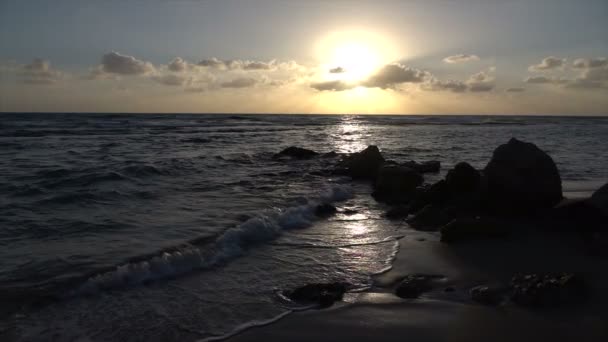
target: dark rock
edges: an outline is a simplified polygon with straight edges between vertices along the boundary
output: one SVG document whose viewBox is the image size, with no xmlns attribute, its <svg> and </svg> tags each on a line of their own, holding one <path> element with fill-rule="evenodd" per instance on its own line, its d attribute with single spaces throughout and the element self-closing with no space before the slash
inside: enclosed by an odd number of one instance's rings
<svg viewBox="0 0 608 342">
<path fill-rule="evenodd" d="M 520 141 L 513 137 L 509 142 L 496 148 L 490 161 L 484 169 L 484 173 L 487 183 L 487 191 L 488 209 L 494 212 L 502 214 L 513 214 L 520 215 L 531 214 L 542 210 L 551 208 L 561 201 L 562 195 L 561 179 L 557 168 L 551 157 L 533 144 Z"/>
<path fill-rule="evenodd" d="M 608 217 L 603 214 L 601 210 L 591 204 L 589 200 L 581 199 L 572 199 L 574 200 L 565 199 L 556 206 L 539 217 L 539 224 L 546 229 L 552 231 L 567 231 L 588 232 L 608 230 Z"/>
<path fill-rule="evenodd" d="M 339 154 L 334 151 L 330 151 L 332 152 L 328 152 L 321 155 L 322 158 L 334 158 L 338 156 L 338 155 Z"/>
<path fill-rule="evenodd" d="M 409 168 L 394 166 L 382 166 L 379 170 L 375 185 L 375 190 L 372 195 L 376 200 L 391 203 L 403 203 L 408 201 L 412 192 L 424 181 L 423 177 L 417 172 Z"/>
<path fill-rule="evenodd" d="M 450 286 L 451 287 L 446 287 L 444 290 L 444 292 L 454 292 L 455 290 L 455 288 Z"/>
<path fill-rule="evenodd" d="M 315 215 L 319 217 L 328 217 L 334 215 L 337 211 L 336 207 L 330 204 L 321 204 L 316 206 L 315 211 Z"/>
<path fill-rule="evenodd" d="M 608 217 L 608 183 L 604 185 L 593 194 L 589 201 L 591 205 L 601 211 L 605 217 Z"/>
<path fill-rule="evenodd" d="M 386 217 L 390 219 L 401 219 L 406 218 L 409 214 L 409 207 L 405 205 L 401 205 L 393 207 L 386 212 Z"/>
<path fill-rule="evenodd" d="M 506 236 L 508 233 L 507 227 L 494 219 L 476 217 L 474 218 L 456 218 L 441 228 L 441 242 L 449 243 L 466 240 L 485 238 L 498 238 Z"/>
<path fill-rule="evenodd" d="M 286 296 L 293 301 L 302 304 L 309 304 L 318 303 L 322 308 L 331 306 L 334 302 L 342 299 L 344 294 L 350 286 L 350 284 L 337 282 L 339 283 L 319 284 L 318 283 L 305 285 L 290 292 L 286 293 Z"/>
<path fill-rule="evenodd" d="M 447 184 L 445 180 L 441 180 L 429 186 L 421 187 L 417 188 L 416 192 L 409 204 L 410 206 L 410 210 L 412 213 L 416 213 L 428 205 L 443 206 L 449 201 L 450 197 L 447 187 Z"/>
<path fill-rule="evenodd" d="M 428 231 L 429 230 L 435 230 L 451 221 L 453 219 L 447 211 L 437 206 L 431 205 L 427 205 L 421 210 L 412 218 L 408 219 L 407 222 L 414 228 L 418 230 Z"/>
<path fill-rule="evenodd" d="M 338 168 L 346 174 L 354 178 L 363 179 L 375 179 L 379 168 L 384 163 L 384 158 L 376 146 L 371 145 L 364 150 L 350 155 L 340 162 Z"/>
<path fill-rule="evenodd" d="M 299 147 L 291 146 L 274 155 L 272 159 L 278 159 L 282 157 L 289 157 L 297 159 L 309 159 L 314 157 L 318 155 L 318 153 L 314 151 Z"/>
<path fill-rule="evenodd" d="M 442 276 L 432 275 L 412 274 L 407 276 L 400 282 L 395 291 L 396 295 L 402 298 L 415 298 L 419 297 L 422 293 L 427 292 L 433 289 L 434 281 Z"/>
<path fill-rule="evenodd" d="M 520 274 L 513 277 L 510 284 L 511 292 L 511 299 L 514 303 L 525 306 L 533 306 L 537 307 L 548 306 L 553 306 L 576 303 L 583 299 L 586 295 L 586 288 L 585 283 L 580 276 L 570 273 L 549 273 L 547 274 Z"/>
<path fill-rule="evenodd" d="M 485 305 L 497 305 L 504 301 L 505 297 L 506 290 L 504 288 L 487 286 L 477 286 L 473 288 L 469 292 L 472 300 Z"/>
<path fill-rule="evenodd" d="M 474 168 L 469 164 L 465 162 L 457 163 L 454 168 L 448 171 L 445 179 L 447 188 L 452 194 L 472 192 L 478 190 L 480 184 L 481 176 L 480 172 Z"/>
<path fill-rule="evenodd" d="M 410 161 L 403 164 L 402 163 L 403 166 L 411 168 L 420 173 L 435 173 L 439 172 L 441 168 L 441 164 L 440 161 L 436 161 L 432 160 L 434 161 L 429 161 L 421 163 L 416 162 L 414 161 Z"/>
</svg>

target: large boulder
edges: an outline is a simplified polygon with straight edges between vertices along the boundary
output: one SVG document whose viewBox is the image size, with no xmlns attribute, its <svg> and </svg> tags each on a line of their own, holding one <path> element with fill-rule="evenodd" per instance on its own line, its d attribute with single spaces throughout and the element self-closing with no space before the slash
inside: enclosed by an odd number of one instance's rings
<svg viewBox="0 0 608 342">
<path fill-rule="evenodd" d="M 424 181 L 424 178 L 416 171 L 406 167 L 389 165 L 380 167 L 375 184 L 375 189 L 372 195 L 376 200 L 391 203 L 402 203 L 408 201 L 412 192 Z"/>
<path fill-rule="evenodd" d="M 349 284 L 337 282 L 338 283 L 321 284 L 317 283 L 305 285 L 294 290 L 284 294 L 291 300 L 300 304 L 318 304 L 322 308 L 331 306 L 336 300 L 341 300 L 345 292 L 348 290 Z"/>
<path fill-rule="evenodd" d="M 601 188 L 594 192 L 592 196 L 589 200 L 589 203 L 594 207 L 601 211 L 604 216 L 608 218 L 608 183 L 607 183 L 601 187 Z"/>
<path fill-rule="evenodd" d="M 447 187 L 452 194 L 466 193 L 475 191 L 479 188 L 481 177 L 480 172 L 466 162 L 457 163 L 454 168 L 448 171 L 445 179 Z"/>
<path fill-rule="evenodd" d="M 557 168 L 551 157 L 535 145 L 512 138 L 509 142 L 496 148 L 490 161 L 484 169 L 484 173 L 487 183 L 487 199 L 488 209 L 494 212 L 504 214 L 531 214 L 541 210 L 551 208 L 561 201 L 562 197 L 561 179 Z"/>
<path fill-rule="evenodd" d="M 371 145 L 364 150 L 353 154 L 347 157 L 339 164 L 339 168 L 343 169 L 346 174 L 354 178 L 375 180 L 379 167 L 384 163 L 384 159 L 377 146 Z"/>
<path fill-rule="evenodd" d="M 449 243 L 466 240 L 490 238 L 498 238 L 506 236 L 508 232 L 504 224 L 492 219 L 476 217 L 474 218 L 459 218 L 455 219 L 441 228 L 441 242 Z"/>
<path fill-rule="evenodd" d="M 279 159 L 283 157 L 290 157 L 296 159 L 309 159 L 317 156 L 319 154 L 316 152 L 308 149 L 292 146 L 284 149 L 278 153 L 273 156 L 273 159 Z"/>
</svg>

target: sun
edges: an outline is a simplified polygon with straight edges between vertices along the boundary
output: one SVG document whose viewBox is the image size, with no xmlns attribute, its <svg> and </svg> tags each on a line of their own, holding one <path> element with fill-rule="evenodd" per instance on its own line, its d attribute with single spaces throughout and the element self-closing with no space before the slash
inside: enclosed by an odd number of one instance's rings
<svg viewBox="0 0 608 342">
<path fill-rule="evenodd" d="M 391 62 L 398 58 L 398 53 L 395 48 L 395 44 L 391 44 L 386 34 L 380 34 L 366 30 L 348 30 L 346 31 L 337 31 L 330 33 L 319 41 L 316 47 L 316 54 L 321 66 L 322 78 L 326 80 L 340 80 L 346 82 L 356 83 L 367 78 L 383 65 Z"/>
</svg>

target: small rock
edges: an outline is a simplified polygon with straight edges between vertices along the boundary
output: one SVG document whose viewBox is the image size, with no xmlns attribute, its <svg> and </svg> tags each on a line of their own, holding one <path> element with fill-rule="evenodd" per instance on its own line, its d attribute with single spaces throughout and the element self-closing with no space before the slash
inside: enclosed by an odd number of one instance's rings
<svg viewBox="0 0 608 342">
<path fill-rule="evenodd" d="M 286 296 L 293 301 L 302 304 L 307 304 L 318 303 L 323 308 L 331 306 L 334 302 L 342 299 L 344 294 L 351 285 L 347 283 L 336 282 L 338 283 L 321 284 L 317 283 L 305 285 L 290 292 L 286 293 Z"/>
<path fill-rule="evenodd" d="M 309 159 L 314 157 L 318 155 L 318 153 L 314 151 L 308 149 L 292 146 L 291 146 L 274 155 L 272 159 L 278 159 L 282 157 L 289 157 L 297 159 Z"/>
<path fill-rule="evenodd" d="M 476 217 L 477 218 L 456 218 L 444 226 L 440 229 L 441 235 L 441 242 L 450 243 L 465 240 L 484 238 L 498 238 L 506 236 L 508 232 L 505 225 L 492 219 Z"/>
<path fill-rule="evenodd" d="M 334 215 L 337 211 L 336 207 L 330 204 L 321 204 L 316 206 L 315 211 L 315 215 L 319 217 L 328 217 Z"/>
<path fill-rule="evenodd" d="M 549 273 L 545 274 L 518 274 L 513 277 L 510 284 L 511 292 L 511 299 L 514 303 L 525 306 L 552 306 L 575 303 L 583 299 L 586 294 L 586 287 L 584 281 L 580 276 L 570 273 Z"/>
<path fill-rule="evenodd" d="M 402 298 L 415 298 L 419 297 L 423 293 L 432 290 L 434 280 L 442 277 L 435 275 L 429 275 L 415 274 L 413 275 L 409 275 L 404 278 L 397 287 L 395 293 L 398 296 Z"/>
<path fill-rule="evenodd" d="M 497 305 L 501 303 L 504 299 L 505 289 L 499 287 L 481 286 L 476 286 L 470 290 L 471 299 L 479 303 L 486 305 Z"/>
</svg>

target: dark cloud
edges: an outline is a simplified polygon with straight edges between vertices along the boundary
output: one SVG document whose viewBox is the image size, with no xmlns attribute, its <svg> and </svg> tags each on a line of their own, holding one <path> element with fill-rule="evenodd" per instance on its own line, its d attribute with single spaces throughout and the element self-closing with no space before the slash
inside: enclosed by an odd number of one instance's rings
<svg viewBox="0 0 608 342">
<path fill-rule="evenodd" d="M 333 80 L 335 81 L 330 81 L 314 83 L 310 85 L 310 87 L 319 91 L 342 91 L 354 88 L 356 85 L 346 83 L 346 82 L 338 80 Z"/>
<path fill-rule="evenodd" d="M 275 68 L 275 62 L 273 61 L 268 62 L 258 61 L 236 60 L 222 60 L 215 58 L 205 59 L 198 62 L 197 65 L 203 67 L 209 67 L 224 70 L 269 70 Z"/>
<path fill-rule="evenodd" d="M 244 88 L 253 87 L 257 82 L 255 79 L 251 78 L 237 78 L 230 81 L 222 83 L 219 85 L 223 88 Z"/>
<path fill-rule="evenodd" d="M 443 59 L 444 62 L 452 64 L 458 63 L 462 63 L 472 61 L 476 61 L 480 59 L 477 55 L 469 54 L 456 54 L 458 55 L 449 56 Z"/>
<path fill-rule="evenodd" d="M 400 64 L 389 64 L 382 68 L 361 84 L 367 87 L 376 87 L 384 89 L 393 88 L 398 85 L 406 83 L 421 83 L 431 75 L 427 72 L 416 69 L 410 68 Z"/>
<path fill-rule="evenodd" d="M 104 72 L 109 73 L 123 75 L 140 75 L 149 73 L 154 71 L 155 69 L 151 63 L 136 59 L 135 57 L 121 54 L 116 52 L 111 52 L 102 56 L 101 66 Z"/>
<path fill-rule="evenodd" d="M 573 61 L 573 67 L 579 69 L 584 69 L 599 68 L 608 67 L 608 59 L 606 58 L 580 58 Z"/>
<path fill-rule="evenodd" d="M 513 88 L 508 88 L 504 91 L 509 92 L 524 92 L 525 90 L 525 88 L 519 87 L 511 87 Z"/>
<path fill-rule="evenodd" d="M 568 83 L 568 80 L 566 79 L 552 77 L 540 76 L 532 76 L 534 77 L 529 77 L 524 80 L 524 82 L 534 84 L 563 84 Z"/>
<path fill-rule="evenodd" d="M 529 66 L 528 70 L 536 72 L 541 71 L 545 71 L 563 68 L 566 62 L 566 59 L 562 59 L 552 56 L 550 56 L 545 58 L 538 64 Z"/>
<path fill-rule="evenodd" d="M 336 74 L 340 73 L 344 73 L 345 71 L 345 69 L 341 67 L 335 67 L 337 68 L 333 68 L 329 70 L 329 73 Z"/>
<path fill-rule="evenodd" d="M 19 74 L 22 78 L 22 82 L 29 84 L 37 84 L 44 85 L 53 84 L 62 77 L 62 73 L 52 68 L 49 61 L 37 58 L 30 63 L 22 66 Z"/>
<path fill-rule="evenodd" d="M 445 91 L 460 92 L 464 92 L 468 89 L 467 84 L 461 81 L 453 80 L 442 81 L 433 79 L 427 83 L 423 85 L 423 90 L 436 91 Z"/>
</svg>

